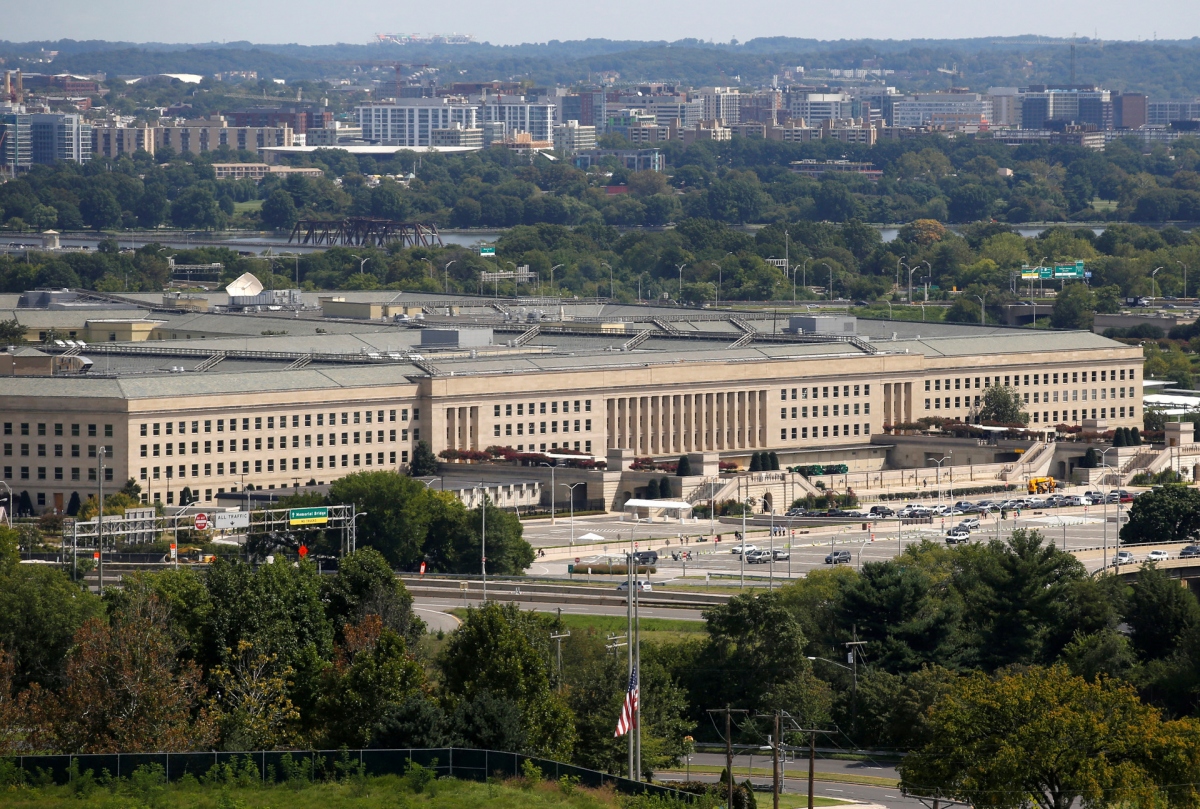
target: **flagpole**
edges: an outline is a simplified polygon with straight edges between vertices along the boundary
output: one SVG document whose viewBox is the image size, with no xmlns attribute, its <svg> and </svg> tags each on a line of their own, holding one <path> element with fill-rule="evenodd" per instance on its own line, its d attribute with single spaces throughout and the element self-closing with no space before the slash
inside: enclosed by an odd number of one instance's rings
<svg viewBox="0 0 1200 809">
<path fill-rule="evenodd" d="M 634 661 L 633 603 L 635 587 L 635 575 L 634 570 L 635 560 L 633 552 L 634 536 L 633 528 L 631 526 L 630 541 L 630 549 L 627 561 L 627 581 L 628 585 L 627 602 L 627 637 L 628 669 L 631 680 L 635 672 Z M 634 738 L 632 733 L 627 733 L 628 751 L 628 771 L 630 780 L 635 780 Z"/>
<path fill-rule="evenodd" d="M 634 598 L 634 625 L 635 641 L 634 664 L 637 677 L 638 695 L 635 707 L 636 748 L 635 759 L 635 769 L 636 775 L 634 780 L 640 781 L 642 776 L 641 763 L 641 708 L 643 695 L 640 674 L 640 593 L 635 589 Z"/>
</svg>

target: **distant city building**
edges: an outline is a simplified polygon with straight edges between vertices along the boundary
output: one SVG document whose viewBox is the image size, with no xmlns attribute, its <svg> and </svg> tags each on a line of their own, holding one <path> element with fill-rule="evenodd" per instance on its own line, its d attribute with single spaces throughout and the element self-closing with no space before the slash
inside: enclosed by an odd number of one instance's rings
<svg viewBox="0 0 1200 809">
<path fill-rule="evenodd" d="M 935 123 L 935 116 L 944 120 L 959 120 L 965 118 L 976 121 L 982 120 L 985 126 L 991 111 L 988 103 L 980 93 L 930 93 L 912 95 L 893 102 L 892 125 L 902 127 L 916 127 Z"/>
<path fill-rule="evenodd" d="M 575 154 L 579 152 L 596 148 L 596 126 L 584 125 L 575 120 L 570 120 L 554 126 L 554 143 L 557 150 L 570 154 Z"/>
<path fill-rule="evenodd" d="M 832 119 L 843 119 L 852 117 L 851 98 L 846 93 L 817 93 L 805 91 L 797 91 L 793 89 L 786 92 L 783 98 L 783 110 L 790 118 L 802 118 L 811 124 Z"/>
<path fill-rule="evenodd" d="M 720 121 L 726 126 L 739 123 L 740 119 L 739 89 L 727 87 L 706 87 L 701 89 L 694 94 L 702 103 L 702 120 L 715 120 Z"/>
<path fill-rule="evenodd" d="M 31 160 L 33 164 L 51 164 L 57 161 L 84 163 L 90 160 L 92 155 L 92 126 L 83 120 L 82 116 L 77 114 L 41 113 L 31 115 L 30 133 L 31 149 Z"/>
<path fill-rule="evenodd" d="M 324 177 L 324 170 L 314 167 L 295 167 L 280 165 L 270 165 L 263 163 L 242 163 L 212 163 L 216 180 L 229 179 L 248 179 L 259 181 L 270 174 L 281 175 L 292 175 L 316 178 Z"/>
<path fill-rule="evenodd" d="M 180 125 L 161 126 L 151 130 L 155 136 L 155 150 L 170 148 L 179 153 L 199 154 L 227 146 L 232 149 L 253 151 L 265 147 L 289 147 L 294 145 L 293 131 L 289 126 L 267 127 L 232 127 L 223 116 L 211 116 L 204 119 L 188 121 Z"/>
<path fill-rule="evenodd" d="M 1110 91 L 1098 89 L 1091 85 L 1055 86 L 1031 85 L 1024 94 L 1022 101 L 1022 128 L 1035 130 L 1056 127 L 1052 124 L 1073 124 L 1089 126 L 1097 130 L 1113 129 L 1114 122 L 1113 106 Z"/>
<path fill-rule="evenodd" d="M 140 150 L 145 151 L 153 156 L 155 149 L 155 134 L 154 129 L 144 124 L 135 126 L 125 125 L 115 122 L 94 124 L 91 131 L 92 141 L 92 152 L 102 157 L 115 158 L 124 155 L 131 155 Z"/>
<path fill-rule="evenodd" d="M 14 176 L 21 171 L 28 170 L 32 163 L 32 146 L 30 136 L 32 116 L 26 113 L 22 105 L 0 105 L 0 159 L 2 159 L 2 171 L 10 176 Z"/>
<path fill-rule="evenodd" d="M 289 126 L 296 135 L 304 134 L 310 129 L 333 127 L 333 113 L 326 110 L 291 107 L 283 108 L 254 108 L 246 110 L 227 112 L 225 116 L 233 126 L 262 128 L 269 127 Z"/>
<path fill-rule="evenodd" d="M 485 100 L 480 111 L 480 119 L 486 122 L 503 122 L 511 135 L 517 133 L 528 133 L 534 141 L 552 142 L 557 108 L 556 104 L 538 103 L 531 103 L 521 96 L 500 96 Z"/>
<path fill-rule="evenodd" d="M 858 174 L 873 180 L 880 180 L 883 176 L 883 172 L 870 163 L 839 160 L 828 160 L 824 161 L 810 160 L 802 160 L 791 163 L 789 167 L 792 172 L 814 179 L 820 179 L 827 174 Z"/>
<path fill-rule="evenodd" d="M 386 102 L 361 105 L 356 111 L 364 140 L 383 145 L 407 147 L 426 147 L 431 145 L 431 131 L 449 129 L 452 124 L 458 124 L 467 129 L 477 129 L 479 118 L 477 106 L 460 97 L 440 97 L 436 98 L 402 99 Z"/>
<path fill-rule="evenodd" d="M 1114 111 L 1114 126 L 1118 129 L 1140 129 L 1148 124 L 1148 99 L 1144 94 L 1134 93 L 1121 93 L 1112 95 Z"/>
<path fill-rule="evenodd" d="M 989 120 L 993 126 L 1019 128 L 1021 124 L 1021 118 L 1023 94 L 1019 88 L 1013 87 L 991 87 L 985 97 L 990 105 L 990 113 Z"/>
<path fill-rule="evenodd" d="M 561 122 L 576 121 L 582 125 L 601 127 L 606 123 L 606 110 L 605 93 L 601 91 L 580 91 L 582 92 L 565 95 L 561 100 L 559 106 Z"/>
<path fill-rule="evenodd" d="M 731 139 L 732 132 L 726 127 L 722 126 L 720 122 L 715 120 L 705 120 L 698 123 L 693 127 L 680 130 L 681 138 L 685 146 L 690 145 L 698 141 L 727 141 Z"/>
<path fill-rule="evenodd" d="M 742 93 L 738 95 L 739 116 L 738 123 L 757 122 L 773 125 L 778 122 L 778 114 L 782 106 L 783 94 L 779 89 L 772 89 L 753 93 Z"/>
<path fill-rule="evenodd" d="M 576 167 L 586 170 L 599 163 L 605 158 L 614 158 L 619 165 L 631 171 L 662 171 L 663 165 L 661 152 L 656 149 L 634 149 L 626 150 L 594 149 L 581 152 L 573 158 Z"/>
<path fill-rule="evenodd" d="M 478 127 L 472 128 L 466 128 L 458 123 L 452 123 L 448 128 L 432 130 L 430 134 L 430 145 L 434 147 L 461 147 L 482 149 L 484 145 L 484 136 L 483 129 Z"/>
<path fill-rule="evenodd" d="M 1147 116 L 1146 124 L 1152 126 L 1165 126 L 1175 121 L 1195 120 L 1200 119 L 1200 99 L 1190 101 L 1173 101 L 1149 102 L 1147 106 Z"/>
</svg>

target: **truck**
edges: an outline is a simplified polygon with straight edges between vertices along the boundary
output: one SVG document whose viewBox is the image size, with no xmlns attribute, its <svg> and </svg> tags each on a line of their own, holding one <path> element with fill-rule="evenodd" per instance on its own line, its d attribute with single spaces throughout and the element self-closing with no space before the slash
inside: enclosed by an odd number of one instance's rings
<svg viewBox="0 0 1200 809">
<path fill-rule="evenodd" d="M 1034 477 L 1029 479 L 1028 484 L 1028 494 L 1044 494 L 1053 493 L 1056 489 L 1056 480 L 1052 477 Z"/>
</svg>

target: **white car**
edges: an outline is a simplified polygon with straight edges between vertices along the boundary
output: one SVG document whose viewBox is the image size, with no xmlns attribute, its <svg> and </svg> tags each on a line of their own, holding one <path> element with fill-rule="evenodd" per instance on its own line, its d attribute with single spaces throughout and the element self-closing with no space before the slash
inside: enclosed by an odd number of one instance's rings
<svg viewBox="0 0 1200 809">
<path fill-rule="evenodd" d="M 739 555 L 745 552 L 751 552 L 759 550 L 757 546 L 752 544 L 741 544 L 733 546 L 730 550 L 730 552 L 735 555 Z"/>
<path fill-rule="evenodd" d="M 976 518 L 966 518 L 960 522 L 959 527 L 969 531 L 980 529 L 980 521 Z"/>
<path fill-rule="evenodd" d="M 1132 552 L 1122 550 L 1117 552 L 1115 558 L 1115 564 L 1119 565 L 1132 564 L 1135 562 L 1135 558 Z"/>
<path fill-rule="evenodd" d="M 1151 562 L 1169 561 L 1170 556 L 1168 552 L 1164 550 L 1151 550 L 1147 556 L 1147 560 Z"/>
</svg>

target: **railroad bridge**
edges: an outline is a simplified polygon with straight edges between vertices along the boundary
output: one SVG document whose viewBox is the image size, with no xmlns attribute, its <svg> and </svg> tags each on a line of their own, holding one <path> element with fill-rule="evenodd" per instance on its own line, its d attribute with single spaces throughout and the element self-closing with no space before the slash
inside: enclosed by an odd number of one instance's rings
<svg viewBox="0 0 1200 809">
<path fill-rule="evenodd" d="M 349 217 L 333 220 L 301 219 L 296 223 L 289 238 L 289 244 L 323 246 L 369 246 L 382 247 L 393 242 L 399 242 L 405 247 L 443 247 L 443 243 L 435 224 L 403 222 L 365 217 Z"/>
</svg>

